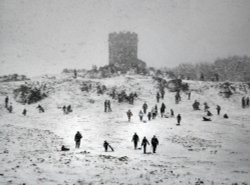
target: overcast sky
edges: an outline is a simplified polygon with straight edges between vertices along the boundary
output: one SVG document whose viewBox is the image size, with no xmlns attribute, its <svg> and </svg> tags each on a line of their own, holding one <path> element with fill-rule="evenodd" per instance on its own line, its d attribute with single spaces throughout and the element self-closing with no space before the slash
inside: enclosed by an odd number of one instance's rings
<svg viewBox="0 0 250 185">
<path fill-rule="evenodd" d="M 94 63 L 98 66 L 108 64 L 108 33 L 116 31 L 132 31 L 137 33 L 139 38 L 138 57 L 150 66 L 159 67 L 171 67 L 186 62 L 212 61 L 219 57 L 225 57 L 233 55 L 250 55 L 250 0 L 244 0 L 0 0 L 0 75 L 10 73 L 18 73 L 30 75 L 38 75 L 46 73 L 58 73 L 64 68 L 90 68 Z"/>
</svg>

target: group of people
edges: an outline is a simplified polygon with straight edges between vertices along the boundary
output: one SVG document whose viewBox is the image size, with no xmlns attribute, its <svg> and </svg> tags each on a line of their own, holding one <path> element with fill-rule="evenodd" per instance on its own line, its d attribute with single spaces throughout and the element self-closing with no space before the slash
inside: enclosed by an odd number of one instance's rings
<svg viewBox="0 0 250 185">
<path fill-rule="evenodd" d="M 157 153 L 156 152 L 157 147 L 159 144 L 158 138 L 154 135 L 151 140 L 152 150 L 153 153 Z M 143 153 L 146 154 L 147 152 L 147 145 L 151 145 L 150 144 L 146 137 L 144 137 L 141 143 L 141 145 L 143 148 Z M 138 133 L 134 133 L 133 138 L 132 136 L 132 141 L 134 144 L 134 149 L 137 150 L 138 144 L 140 140 L 138 135 L 136 134 Z"/>
<path fill-rule="evenodd" d="M 242 108 L 248 108 L 249 106 L 249 97 L 242 97 L 241 104 L 242 104 Z"/>
<path fill-rule="evenodd" d="M 68 114 L 72 112 L 73 112 L 71 105 L 66 106 L 65 104 L 62 108 L 64 114 Z"/>
<path fill-rule="evenodd" d="M 80 148 L 81 143 L 82 135 L 78 130 L 74 137 L 75 144 L 75 148 Z M 152 153 L 156 153 L 157 146 L 159 145 L 159 141 L 157 137 L 154 135 L 151 140 L 152 152 Z M 145 136 L 142 140 L 141 145 L 143 148 L 143 153 L 146 154 L 147 152 L 147 146 L 150 145 L 150 144 L 147 138 Z M 137 133 L 134 133 L 133 138 L 132 136 L 132 141 L 134 144 L 134 149 L 136 150 L 141 148 L 138 148 L 138 144 L 140 140 L 139 135 L 138 137 Z M 110 143 L 105 140 L 103 144 L 104 150 L 106 152 L 108 152 L 108 149 L 111 149 L 111 151 L 114 151 L 114 149 L 110 144 Z M 61 151 L 67 151 L 71 150 L 63 145 L 62 144 Z"/>
</svg>

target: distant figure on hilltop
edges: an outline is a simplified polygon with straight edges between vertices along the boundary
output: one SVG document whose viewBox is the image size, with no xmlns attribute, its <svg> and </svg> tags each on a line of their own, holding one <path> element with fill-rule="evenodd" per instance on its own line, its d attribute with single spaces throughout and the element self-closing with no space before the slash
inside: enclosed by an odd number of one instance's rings
<svg viewBox="0 0 250 185">
<path fill-rule="evenodd" d="M 37 107 L 39 111 L 39 113 L 43 113 L 44 112 L 44 108 L 39 104 Z"/>
<path fill-rule="evenodd" d="M 78 131 L 77 132 L 75 135 L 74 142 L 75 140 L 75 148 L 80 148 L 80 145 L 82 137 L 81 133 Z"/>
<path fill-rule="evenodd" d="M 143 153 L 146 154 L 146 151 L 147 145 L 150 145 L 146 137 L 144 137 L 142 141 L 141 146 L 143 146 Z"/>
<path fill-rule="evenodd" d="M 133 138 L 132 136 L 132 141 L 134 144 L 134 148 L 136 151 L 137 147 L 139 141 L 139 137 L 136 132 L 135 134 L 134 132 Z"/>
<path fill-rule="evenodd" d="M 166 107 L 164 103 L 162 103 L 160 110 L 161 116 L 162 118 L 165 112 Z"/>
</svg>

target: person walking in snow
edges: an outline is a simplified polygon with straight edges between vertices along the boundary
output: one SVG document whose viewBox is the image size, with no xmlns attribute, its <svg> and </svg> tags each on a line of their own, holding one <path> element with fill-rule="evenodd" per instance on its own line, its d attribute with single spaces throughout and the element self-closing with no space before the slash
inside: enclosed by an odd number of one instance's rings
<svg viewBox="0 0 250 185">
<path fill-rule="evenodd" d="M 153 153 L 156 153 L 156 149 L 159 143 L 159 142 L 156 136 L 154 135 L 152 139 L 151 138 L 151 142 Z"/>
<path fill-rule="evenodd" d="M 188 91 L 188 100 L 192 99 L 191 98 L 191 91 Z"/>
<path fill-rule="evenodd" d="M 173 117 L 174 117 L 174 113 L 173 109 L 170 109 L 170 116 Z"/>
<path fill-rule="evenodd" d="M 177 116 L 177 126 L 179 126 L 181 121 L 181 115 L 179 113 Z"/>
<path fill-rule="evenodd" d="M 160 94 L 161 93 L 157 92 L 156 97 L 157 103 L 159 103 L 160 98 Z"/>
<path fill-rule="evenodd" d="M 249 97 L 247 97 L 246 100 L 246 107 L 249 107 Z"/>
<path fill-rule="evenodd" d="M 22 113 L 25 117 L 27 113 L 27 110 L 25 108 Z"/>
<path fill-rule="evenodd" d="M 144 137 L 142 141 L 141 146 L 143 146 L 143 153 L 146 154 L 146 151 L 147 145 L 150 145 L 146 137 Z"/>
<path fill-rule="evenodd" d="M 139 115 L 140 121 L 143 121 L 143 115 L 144 115 L 142 111 L 143 110 L 140 110 Z"/>
<path fill-rule="evenodd" d="M 206 103 L 208 102 L 204 102 L 204 111 L 207 112 L 209 108 L 208 104 Z"/>
<path fill-rule="evenodd" d="M 133 138 L 132 136 L 132 141 L 134 144 L 134 148 L 136 151 L 137 147 L 139 141 L 139 137 L 136 132 L 135 134 L 134 132 Z"/>
<path fill-rule="evenodd" d="M 5 108 L 8 108 L 9 98 L 10 97 L 6 96 L 5 101 Z"/>
<path fill-rule="evenodd" d="M 152 116 L 152 113 L 149 111 L 147 115 L 148 119 L 148 121 L 150 121 Z"/>
<path fill-rule="evenodd" d="M 161 91 L 161 99 L 164 99 L 165 93 L 164 88 L 162 88 Z"/>
<path fill-rule="evenodd" d="M 11 103 L 10 105 L 7 109 L 9 112 L 10 113 L 14 112 L 13 111 L 13 107 Z"/>
<path fill-rule="evenodd" d="M 71 105 L 68 105 L 67 107 L 67 111 L 68 113 L 73 112 Z"/>
<path fill-rule="evenodd" d="M 37 107 L 39 111 L 39 113 L 43 113 L 44 112 L 44 108 L 39 104 Z"/>
<path fill-rule="evenodd" d="M 129 121 L 130 123 L 131 119 L 131 118 L 133 115 L 130 109 L 127 111 L 128 122 Z"/>
<path fill-rule="evenodd" d="M 64 105 L 62 109 L 63 109 L 63 113 L 66 114 L 67 114 L 67 110 L 65 109 L 67 109 L 65 105 Z"/>
<path fill-rule="evenodd" d="M 166 107 L 164 103 L 163 102 L 160 109 L 161 117 L 163 117 L 164 116 L 165 110 Z"/>
<path fill-rule="evenodd" d="M 111 106 L 111 101 L 109 100 L 107 100 L 107 104 L 108 112 L 111 112 L 112 111 Z"/>
<path fill-rule="evenodd" d="M 145 101 L 143 105 L 144 106 L 142 106 L 144 114 L 146 114 L 148 106 Z"/>
<path fill-rule="evenodd" d="M 103 145 L 106 153 L 107 152 L 109 147 L 112 151 L 114 151 L 113 147 L 105 140 Z"/>
<path fill-rule="evenodd" d="M 105 100 L 104 105 L 104 112 L 107 112 L 108 105 L 107 100 Z"/>
<path fill-rule="evenodd" d="M 245 101 L 245 97 L 242 97 L 241 101 L 242 103 L 242 108 L 245 108 L 245 103 L 246 105 Z"/>
<path fill-rule="evenodd" d="M 78 131 L 77 132 L 75 135 L 75 139 L 74 137 L 75 143 L 75 148 L 80 148 L 80 145 L 82 137 L 81 133 Z"/>
<path fill-rule="evenodd" d="M 217 115 L 220 115 L 221 108 L 218 104 L 216 107 L 217 113 Z"/>
</svg>

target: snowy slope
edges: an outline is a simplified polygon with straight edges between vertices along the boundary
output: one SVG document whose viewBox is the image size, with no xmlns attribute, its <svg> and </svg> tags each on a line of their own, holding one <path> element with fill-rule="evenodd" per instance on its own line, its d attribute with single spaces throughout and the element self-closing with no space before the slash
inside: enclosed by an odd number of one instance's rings
<svg viewBox="0 0 250 185">
<path fill-rule="evenodd" d="M 156 103 L 157 83 L 150 77 L 134 75 L 102 79 L 85 79 L 81 78 L 75 79 L 62 75 L 58 75 L 53 78 L 39 78 L 31 79 L 47 83 L 50 88 L 49 97 L 38 103 L 45 107 L 45 113 L 39 113 L 35 107 L 39 104 L 25 105 L 18 104 L 11 97 L 14 108 L 14 113 L 10 114 L 5 110 L 2 103 L 0 107 L 0 137 L 1 141 L 0 162 L 0 184 L 117 184 L 203 184 L 230 184 L 235 183 L 242 184 L 250 182 L 250 125 L 250 109 L 241 109 L 240 100 L 244 93 L 240 92 L 227 99 L 221 97 L 216 84 L 212 83 L 187 81 L 193 90 L 191 100 L 187 100 L 187 95 L 182 93 L 182 101 L 176 106 L 174 99 L 175 93 L 166 92 L 165 99 L 158 104 L 165 103 L 168 111 L 173 108 L 176 115 L 180 113 L 183 119 L 180 126 L 176 127 L 176 118 L 162 118 L 158 117 L 154 120 L 149 122 L 140 122 L 138 115 L 143 103 L 147 102 L 150 110 Z M 119 89 L 127 89 L 127 92 L 137 92 L 139 97 L 132 106 L 126 103 L 119 103 L 115 100 L 111 100 L 113 111 L 105 114 L 103 104 L 105 99 L 112 99 L 107 95 L 97 95 L 95 88 L 89 93 L 80 91 L 82 83 L 90 80 L 94 83 L 100 83 L 111 89 L 114 85 Z M 141 140 L 144 135 L 150 140 L 154 134 L 158 137 L 160 144 L 156 154 L 142 154 L 142 150 L 134 150 L 131 140 L 133 133 L 137 132 Z M 206 101 L 214 114 L 211 122 L 203 122 L 201 118 L 205 115 L 204 111 L 192 111 L 192 104 L 195 99 L 202 103 Z M 22 83 L 9 82 L 0 84 L 0 103 L 4 101 L 5 95 L 11 95 L 13 89 Z M 77 131 L 81 131 L 83 138 L 80 149 L 74 149 L 74 135 Z M 227 113 L 230 119 L 226 120 L 219 116 L 215 115 L 215 108 L 217 104 L 221 105 L 222 113 Z M 114 147 L 115 152 L 105 153 L 102 144 L 105 139 Z M 61 106 L 72 104 L 73 112 L 66 115 L 62 114 Z M 131 122 L 127 121 L 126 112 L 130 108 L 134 115 Z M 70 152 L 61 152 L 59 147 L 63 144 L 71 148 Z M 26 117 L 20 115 L 24 107 L 28 110 Z M 149 146 L 148 151 L 152 152 Z"/>
</svg>

